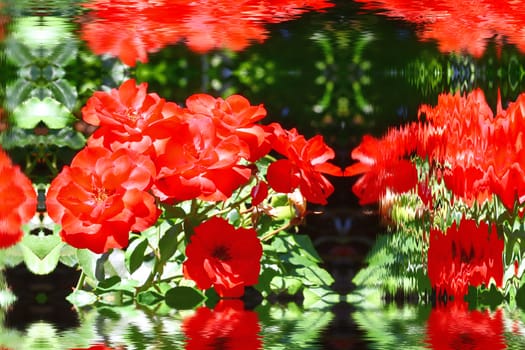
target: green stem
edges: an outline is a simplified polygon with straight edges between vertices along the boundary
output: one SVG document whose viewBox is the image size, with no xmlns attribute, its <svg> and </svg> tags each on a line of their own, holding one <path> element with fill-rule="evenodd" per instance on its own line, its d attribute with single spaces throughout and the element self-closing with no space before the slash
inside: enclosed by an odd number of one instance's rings
<svg viewBox="0 0 525 350">
<path fill-rule="evenodd" d="M 75 290 L 80 290 L 82 287 L 85 281 L 86 275 L 82 269 L 79 279 L 75 288 Z"/>
<path fill-rule="evenodd" d="M 269 232 L 261 237 L 261 241 L 265 242 L 266 241 L 270 239 L 276 235 L 280 232 L 289 228 L 293 226 L 291 222 L 288 222 L 280 227 L 270 232 Z"/>
</svg>

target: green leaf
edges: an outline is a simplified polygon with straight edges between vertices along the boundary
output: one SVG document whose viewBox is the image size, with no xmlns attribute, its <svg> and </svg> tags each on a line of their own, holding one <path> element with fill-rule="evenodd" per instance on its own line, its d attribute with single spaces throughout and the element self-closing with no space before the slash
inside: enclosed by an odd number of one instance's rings
<svg viewBox="0 0 525 350">
<path fill-rule="evenodd" d="M 302 267 L 295 270 L 297 275 L 302 278 L 306 286 L 307 285 L 326 286 L 330 286 L 334 281 L 333 277 L 325 270 L 318 266 L 312 265 L 313 266 Z"/>
<path fill-rule="evenodd" d="M 79 308 L 90 305 L 94 304 L 97 300 L 97 296 L 94 293 L 78 289 L 75 289 L 72 293 L 67 296 L 66 299 L 67 300 L 72 304 Z"/>
<path fill-rule="evenodd" d="M 144 261 L 144 254 L 148 246 L 147 238 L 143 237 L 139 237 L 131 242 L 125 252 L 125 256 L 126 266 L 129 272 L 132 274 L 141 266 Z"/>
<path fill-rule="evenodd" d="M 77 92 L 74 86 L 71 85 L 68 81 L 64 79 L 59 79 L 61 80 L 54 81 L 49 84 L 48 87 L 52 93 L 55 100 L 56 100 L 65 106 L 69 111 L 73 110 L 76 104 L 77 98 Z"/>
<path fill-rule="evenodd" d="M 78 262 L 76 251 L 77 249 L 69 245 L 65 244 L 62 248 L 60 254 L 60 262 L 65 265 L 70 267 L 74 267 Z"/>
<path fill-rule="evenodd" d="M 297 293 L 303 286 L 303 282 L 299 278 L 295 277 L 285 276 L 286 277 L 280 276 L 274 276 L 270 284 L 270 286 L 274 291 L 278 293 L 286 291 L 287 294 L 293 295 Z"/>
<path fill-rule="evenodd" d="M 64 66 L 68 64 L 72 60 L 76 57 L 78 50 L 78 42 L 72 38 L 69 39 L 62 42 L 58 45 L 54 46 L 50 53 L 47 57 L 48 62 L 50 62 L 55 65 L 60 66 Z"/>
<path fill-rule="evenodd" d="M 64 244 L 58 236 L 52 235 L 47 236 L 25 235 L 20 245 L 23 255 L 25 263 L 29 270 L 35 274 L 41 275 L 50 273 L 55 269 L 59 261 L 61 248 Z"/>
<path fill-rule="evenodd" d="M 27 65 L 33 62 L 35 59 L 28 46 L 25 45 L 19 41 L 12 38 L 6 39 L 6 55 L 11 62 L 16 65 L 20 67 Z"/>
<path fill-rule="evenodd" d="M 83 134 L 75 130 L 71 127 L 65 127 L 55 132 L 51 131 L 48 135 L 40 137 L 39 141 L 41 144 L 45 142 L 49 144 L 55 145 L 59 147 L 66 147 L 77 150 L 85 147 L 86 139 Z"/>
<path fill-rule="evenodd" d="M 179 223 L 172 226 L 163 233 L 158 245 L 159 246 L 161 259 L 160 260 L 161 264 L 163 264 L 169 260 L 173 256 L 177 250 L 179 246 L 179 242 L 178 237 L 180 233 L 181 235 L 182 229 L 182 223 Z"/>
<path fill-rule="evenodd" d="M 340 300 L 340 296 L 332 290 L 327 288 L 305 288 L 303 291 L 303 306 L 305 309 L 318 308 L 324 308 L 339 302 Z"/>
<path fill-rule="evenodd" d="M 101 281 L 100 281 L 97 286 L 97 289 L 104 290 L 112 290 L 117 284 L 121 282 L 121 278 L 118 276 L 113 276 L 109 278 Z"/>
<path fill-rule="evenodd" d="M 30 97 L 34 87 L 33 83 L 27 81 L 23 79 L 17 79 L 14 83 L 6 88 L 6 105 L 7 109 L 11 111 L 21 104 Z"/>
<path fill-rule="evenodd" d="M 163 300 L 163 296 L 156 292 L 152 290 L 148 290 L 143 292 L 142 292 L 137 295 L 137 302 L 140 304 L 148 306 L 154 305 Z"/>
<path fill-rule="evenodd" d="M 175 287 L 167 291 L 165 295 L 165 300 L 167 305 L 171 307 L 179 310 L 192 309 L 196 307 L 200 304 L 205 300 L 205 296 L 199 291 L 193 288 L 184 286 Z"/>
<path fill-rule="evenodd" d="M 97 261 L 101 255 L 94 253 L 87 249 L 77 249 L 77 257 L 79 265 L 83 272 L 86 276 L 94 281 L 97 281 L 95 274 Z"/>
<path fill-rule="evenodd" d="M 292 239 L 298 244 L 302 251 L 301 253 L 305 252 L 308 253 L 308 258 L 309 258 L 316 262 L 321 262 L 321 259 L 316 250 L 309 236 L 302 234 L 298 234 L 294 235 L 291 235 Z"/>
<path fill-rule="evenodd" d="M 46 97 L 42 100 L 35 97 L 31 97 L 19 106 L 15 108 L 11 116 L 13 124 L 22 128 L 29 129 L 33 129 L 41 122 L 51 129 L 59 129 L 67 126 L 67 125 L 76 118 L 69 112 L 70 111 L 57 101 L 49 97 Z"/>
</svg>

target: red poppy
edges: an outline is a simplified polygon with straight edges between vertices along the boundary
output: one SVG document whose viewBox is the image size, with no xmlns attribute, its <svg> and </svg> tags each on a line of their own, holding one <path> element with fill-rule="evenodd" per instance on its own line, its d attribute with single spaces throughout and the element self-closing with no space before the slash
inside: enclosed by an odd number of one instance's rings
<svg viewBox="0 0 525 350">
<path fill-rule="evenodd" d="M 267 137 L 269 133 L 260 125 L 254 124 L 266 116 L 266 110 L 262 105 L 252 106 L 246 98 L 240 95 L 233 95 L 226 98 L 225 100 L 221 98 L 215 98 L 206 94 L 195 94 L 186 99 L 186 105 L 189 112 L 193 114 L 205 115 L 211 118 L 217 127 L 217 134 L 224 139 L 233 133 L 238 136 L 243 147 L 241 155 L 245 158 L 251 161 L 255 161 L 265 155 L 270 151 L 270 144 Z"/>
<path fill-rule="evenodd" d="M 136 84 L 135 80 L 131 79 L 121 84 L 118 89 L 113 89 L 108 92 L 100 91 L 95 92 L 88 100 L 82 110 L 83 120 L 93 125 L 100 126 L 88 141 L 88 146 L 102 146 L 112 150 L 120 148 L 129 148 L 141 153 L 153 153 L 153 138 L 145 132 L 148 126 L 156 121 L 164 118 L 163 112 L 165 107 L 172 108 L 170 105 L 166 106 L 165 101 L 154 93 L 147 93 L 147 83 Z"/>
<path fill-rule="evenodd" d="M 267 173 L 267 179 L 269 184 L 275 191 L 283 193 L 291 193 L 297 187 L 309 202 L 326 205 L 328 197 L 332 194 L 334 189 L 332 185 L 323 174 L 327 174 L 335 176 L 342 176 L 342 171 L 339 167 L 327 162 L 335 157 L 334 151 L 324 143 L 322 136 L 318 135 L 308 140 L 302 135 L 298 134 L 297 129 L 284 130 L 279 123 L 272 123 L 269 127 L 272 132 L 271 141 L 272 149 L 286 157 L 270 164 Z"/>
<path fill-rule="evenodd" d="M 187 259 L 183 264 L 184 276 L 196 282 L 198 288 L 205 290 L 213 286 L 220 297 L 241 297 L 244 293 L 244 287 L 257 284 L 260 270 L 260 260 L 262 256 L 262 246 L 254 229 L 239 228 L 237 229 L 221 218 L 214 217 L 194 228 L 196 232 L 191 236 L 190 241 L 186 248 L 186 255 Z"/>
<path fill-rule="evenodd" d="M 439 48 L 442 52 L 465 52 L 476 57 L 481 57 L 486 49 L 487 43 L 493 40 L 500 46 L 508 42 L 516 45 L 521 50 L 525 50 L 525 42 L 521 30 L 525 24 L 525 14 L 520 2 L 489 0 L 474 1 L 470 0 L 446 0 L 437 2 L 430 0 L 425 1 L 385 0 L 376 1 L 364 0 L 357 0 L 370 9 L 387 9 L 381 12 L 388 16 L 402 19 L 417 24 L 417 32 L 420 38 L 427 41 L 437 41 Z"/>
<path fill-rule="evenodd" d="M 261 330 L 257 313 L 253 311 L 245 310 L 243 302 L 239 300 L 226 300 L 222 299 L 213 310 L 206 307 L 200 307 L 196 309 L 194 314 L 184 319 L 182 327 L 187 339 L 185 350 L 220 349 L 238 350 L 251 349 L 255 350 L 262 349 L 262 340 L 259 334 Z"/>
<path fill-rule="evenodd" d="M 162 129 L 172 135 L 157 151 L 159 155 L 155 161 L 158 171 L 153 190 L 159 199 L 166 202 L 179 201 L 196 198 L 209 201 L 225 200 L 231 196 L 232 192 L 248 181 L 251 175 L 251 169 L 245 166 L 239 165 L 241 159 L 242 147 L 240 139 L 234 134 L 227 137 L 218 137 L 216 127 L 210 117 L 189 114 L 184 120 L 176 116 L 155 124 L 156 129 Z"/>
<path fill-rule="evenodd" d="M 502 257 L 504 242 L 498 235 L 495 224 L 488 225 L 484 222 L 477 224 L 475 220 L 469 219 L 462 219 L 458 227 L 454 221 L 445 234 L 436 229 L 431 229 L 429 242 L 428 257 L 428 274 L 432 287 L 436 289 L 438 295 L 446 294 L 455 296 L 458 300 L 467 294 L 468 286 L 479 286 L 483 284 L 488 287 L 492 282 L 498 287 L 502 287 L 503 277 L 503 261 Z"/>
<path fill-rule="evenodd" d="M 0 148 L 0 248 L 7 248 L 19 242 L 23 235 L 21 228 L 22 224 L 26 223 L 36 214 L 37 200 L 37 196 L 35 191 L 29 178 L 22 172 L 18 166 L 13 165 L 8 155 Z"/>
<path fill-rule="evenodd" d="M 73 160 L 70 167 L 66 166 L 52 182 L 48 190 L 46 201 L 49 216 L 56 222 L 62 225 L 61 237 L 64 241 L 77 248 L 87 248 L 96 253 L 103 253 L 112 248 L 122 248 L 127 246 L 130 231 L 142 231 L 155 223 L 160 213 L 156 206 L 154 197 L 146 192 L 151 186 L 155 170 L 153 162 L 147 157 L 125 149 L 112 152 L 104 148 L 87 147 L 78 153 Z"/>
<path fill-rule="evenodd" d="M 504 334 L 504 327 L 502 310 L 499 309 L 494 312 L 468 309 L 468 304 L 462 301 L 455 301 L 432 309 L 427 321 L 426 342 L 431 349 L 436 350 L 466 349 L 489 350 L 507 349 Z"/>
</svg>

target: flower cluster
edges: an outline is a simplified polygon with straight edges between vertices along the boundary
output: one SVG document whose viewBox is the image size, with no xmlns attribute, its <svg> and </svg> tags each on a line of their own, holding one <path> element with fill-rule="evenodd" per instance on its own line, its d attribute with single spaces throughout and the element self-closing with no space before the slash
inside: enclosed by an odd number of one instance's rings
<svg viewBox="0 0 525 350">
<path fill-rule="evenodd" d="M 35 215 L 37 207 L 37 196 L 30 179 L 22 172 L 18 166 L 14 165 L 8 155 L 0 148 L 0 248 L 7 248 L 19 242 L 23 236 L 23 232 L 20 227 L 26 223 Z"/>
<path fill-rule="evenodd" d="M 427 270 L 432 286 L 440 294 L 463 296 L 468 292 L 468 286 L 488 286 L 493 283 L 498 287 L 503 287 L 504 272 L 511 268 L 509 261 L 518 264 L 522 257 L 508 255 L 504 264 L 504 242 L 514 242 L 512 229 L 504 229 L 501 219 L 485 211 L 483 221 L 476 212 L 501 205 L 509 218 L 513 215 L 522 216 L 522 206 L 525 201 L 525 175 L 523 165 L 524 154 L 522 140 L 525 134 L 524 104 L 525 94 L 520 95 L 503 110 L 500 100 L 495 114 L 489 107 L 481 90 L 477 89 L 466 95 L 454 94 L 440 94 L 437 106 L 421 105 L 418 114 L 419 120 L 389 131 L 381 139 L 366 135 L 361 144 L 352 151 L 351 156 L 358 161 L 344 171 L 349 176 L 362 174 L 352 188 L 362 204 L 378 203 L 387 194 L 408 194 L 417 196 L 427 209 L 436 211 L 440 205 L 449 226 L 452 211 L 458 211 L 463 214 L 461 220 L 457 220 L 442 234 L 443 227 L 430 229 Z M 444 210 L 444 192 L 449 200 Z M 488 224 L 487 220 L 499 220 L 498 224 L 494 223 Z M 439 197 L 441 203 L 435 206 L 433 202 Z"/>
<path fill-rule="evenodd" d="M 431 175 L 443 180 L 446 186 L 456 197 L 471 206 L 476 202 L 480 204 L 492 198 L 493 194 L 497 195 L 509 211 L 513 210 L 516 203 L 520 206 L 525 200 L 525 174 L 520 161 L 524 156 L 521 140 L 524 135 L 525 118 L 522 111 L 525 101 L 525 94 L 522 94 L 505 110 L 499 105 L 495 116 L 489 107 L 481 90 L 477 89 L 465 96 L 458 94 L 443 94 L 439 96 L 437 106 L 422 105 L 419 110 L 419 121 L 391 130 L 380 140 L 368 135 L 364 137 L 362 143 L 352 151 L 351 157 L 360 161 L 348 167 L 344 172 L 349 176 L 363 174 L 354 186 L 353 190 L 363 204 L 378 202 L 388 189 L 396 193 L 403 193 L 415 188 L 418 183 L 417 171 L 412 158 L 416 156 L 421 159 L 427 159 L 431 166 Z"/>
<path fill-rule="evenodd" d="M 307 11 L 324 9 L 334 6 L 329 1 L 323 0 L 293 1 L 268 1 L 255 3 L 251 1 L 176 1 L 162 1 L 126 0 L 112 1 L 110 5 L 106 1 L 98 0 L 83 5 L 92 10 L 89 14 L 90 21 L 85 22 L 82 28 L 82 37 L 96 54 L 109 54 L 116 57 L 129 66 L 134 66 L 136 61 L 147 62 L 149 53 L 154 52 L 167 45 L 184 41 L 189 48 L 197 52 L 207 52 L 216 48 L 225 48 L 237 51 L 245 48 L 253 41 L 263 42 L 267 37 L 263 23 L 276 23 L 289 20 Z M 165 13 L 176 13 L 177 16 L 166 17 Z"/>
<path fill-rule="evenodd" d="M 269 206 L 269 189 L 284 194 L 300 193 L 301 198 L 313 203 L 326 204 L 327 198 L 333 191 L 333 187 L 323 174 L 342 175 L 342 170 L 327 162 L 335 156 L 319 135 L 307 140 L 295 130 L 285 130 L 277 122 L 267 125 L 257 124 L 267 113 L 262 105 L 254 106 L 245 98 L 237 94 L 224 99 L 202 94 L 190 95 L 184 108 L 147 91 L 147 84 L 128 80 L 117 89 L 95 92 L 82 109 L 83 120 L 98 127 L 88 140 L 86 145 L 50 184 L 45 204 L 50 218 L 61 226 L 60 235 L 65 242 L 76 248 L 86 248 L 96 253 L 105 253 L 114 248 L 127 248 L 131 232 L 139 233 L 158 223 L 164 210 L 170 210 L 182 203 L 193 202 L 191 211 L 185 214 L 184 221 L 187 243 L 184 266 L 184 276 L 195 281 L 199 288 L 207 289 L 213 286 L 219 295 L 225 297 L 238 297 L 244 293 L 244 287 L 256 284 L 259 276 L 262 247 L 256 229 L 245 224 L 237 228 L 225 219 L 217 217 L 213 208 L 220 202 L 222 210 L 229 208 L 225 203 L 245 187 L 250 194 L 240 201 L 251 201 L 251 209 L 271 213 Z M 283 158 L 272 162 L 269 154 L 272 150 Z M 258 162 L 264 157 L 270 160 L 270 165 L 262 167 Z M 198 212 L 198 200 L 205 208 Z"/>
</svg>

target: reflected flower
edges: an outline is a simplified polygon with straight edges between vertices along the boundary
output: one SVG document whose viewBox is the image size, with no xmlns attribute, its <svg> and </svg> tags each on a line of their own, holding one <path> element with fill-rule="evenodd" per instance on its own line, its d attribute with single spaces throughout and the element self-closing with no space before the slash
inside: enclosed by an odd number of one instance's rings
<svg viewBox="0 0 525 350">
<path fill-rule="evenodd" d="M 516 101 L 509 104 L 506 110 L 502 108 L 500 100 L 495 114 L 486 101 L 483 90 L 477 89 L 465 95 L 457 94 L 440 94 L 437 106 L 421 105 L 418 113 L 419 121 L 396 129 L 392 129 L 380 139 L 365 134 L 361 143 L 352 151 L 351 157 L 359 161 L 345 169 L 345 176 L 362 175 L 353 188 L 354 193 L 360 198 L 360 203 L 364 204 L 377 202 L 387 189 L 399 194 L 415 188 L 418 180 L 413 155 L 428 161 L 430 173 L 424 175 L 425 179 L 434 175 L 439 182 L 443 180 L 447 188 L 458 198 L 471 207 L 476 202 L 480 204 L 492 199 L 493 194 L 497 195 L 510 212 L 516 204 L 520 205 L 525 203 L 525 171 L 522 167 L 525 151 L 522 145 L 522 140 L 525 135 L 525 94 L 521 94 Z M 418 190 L 426 204 L 430 202 L 431 192 Z"/>
<path fill-rule="evenodd" d="M 442 52 L 465 52 L 475 57 L 482 56 L 489 40 L 495 40 L 500 46 L 507 41 L 516 45 L 521 51 L 525 51 L 525 38 L 522 33 L 525 25 L 525 13 L 520 1 L 513 2 L 492 0 L 474 1 L 469 0 L 453 1 L 449 0 L 437 2 L 433 1 L 409 1 L 387 0 L 375 1 L 357 0 L 365 4 L 365 8 L 377 10 L 384 9 L 387 16 L 401 19 L 418 24 L 417 32 L 421 39 L 427 41 L 434 40 L 438 42 L 439 48 Z"/>
<path fill-rule="evenodd" d="M 196 282 L 197 287 L 204 290 L 213 287 L 221 297 L 241 297 L 244 293 L 244 287 L 257 284 L 260 270 L 260 262 L 262 255 L 262 246 L 254 229 L 236 228 L 220 217 L 213 217 L 196 227 L 195 232 L 191 237 L 186 249 L 187 258 L 183 265 L 184 276 Z"/>
<path fill-rule="evenodd" d="M 21 228 L 22 224 L 26 223 L 35 215 L 37 206 L 37 195 L 29 178 L 22 172 L 18 166 L 12 164 L 11 160 L 7 154 L 0 148 L 0 249 L 9 247 L 19 242 L 23 235 Z"/>
<path fill-rule="evenodd" d="M 238 300 L 220 300 L 213 310 L 206 307 L 201 307 L 197 309 L 193 315 L 185 319 L 182 328 L 187 337 L 186 350 L 224 349 L 235 350 L 254 349 L 252 350 L 262 349 L 262 342 L 259 334 L 261 330 L 257 313 L 253 311 L 244 310 L 244 305 L 242 301 Z"/>
<path fill-rule="evenodd" d="M 487 310 L 469 310 L 468 306 L 465 302 L 455 301 L 444 306 L 433 308 L 427 321 L 427 336 L 426 341 L 429 347 L 434 350 L 465 349 L 482 349 L 491 350 L 506 349 L 507 347 L 505 343 L 503 321 L 503 314 L 501 308 L 492 313 Z"/>
<path fill-rule="evenodd" d="M 148 54 L 157 51 L 167 45 L 184 42 L 191 50 L 202 53 L 215 49 L 243 50 L 253 42 L 261 42 L 268 38 L 264 23 L 276 23 L 292 19 L 305 12 L 313 10 L 319 11 L 334 5 L 326 0 L 291 1 L 273 0 L 255 3 L 248 0 L 235 1 L 223 0 L 210 2 L 206 0 L 192 1 L 187 0 L 175 1 L 164 0 L 152 2 L 141 0 L 122 0 L 114 1 L 96 0 L 83 5 L 92 10 L 83 21 L 82 37 L 96 54 L 108 54 L 118 58 L 128 66 L 134 66 L 137 61 L 144 63 L 148 61 Z"/>
<path fill-rule="evenodd" d="M 392 129 L 382 138 L 378 139 L 369 135 L 364 136 L 361 143 L 351 153 L 351 157 L 359 162 L 346 168 L 344 172 L 345 176 L 362 175 L 354 185 L 352 189 L 358 198 L 361 205 L 375 203 L 389 192 L 400 194 L 408 191 L 416 187 L 418 179 L 416 166 L 407 158 L 415 148 L 415 142 L 416 138 L 410 137 L 411 127 L 406 128 Z"/>
<path fill-rule="evenodd" d="M 495 223 L 490 226 L 484 222 L 477 224 L 475 220 L 469 219 L 462 219 L 458 227 L 454 221 L 445 234 L 436 229 L 431 229 L 429 241 L 428 258 L 428 274 L 432 287 L 436 289 L 436 295 L 453 295 L 456 299 L 460 299 L 468 293 L 468 286 L 479 286 L 483 284 L 488 287 L 490 283 L 495 283 L 497 287 L 501 287 L 503 280 L 503 260 L 502 256 L 504 245 L 503 239 L 498 236 Z"/>
</svg>

